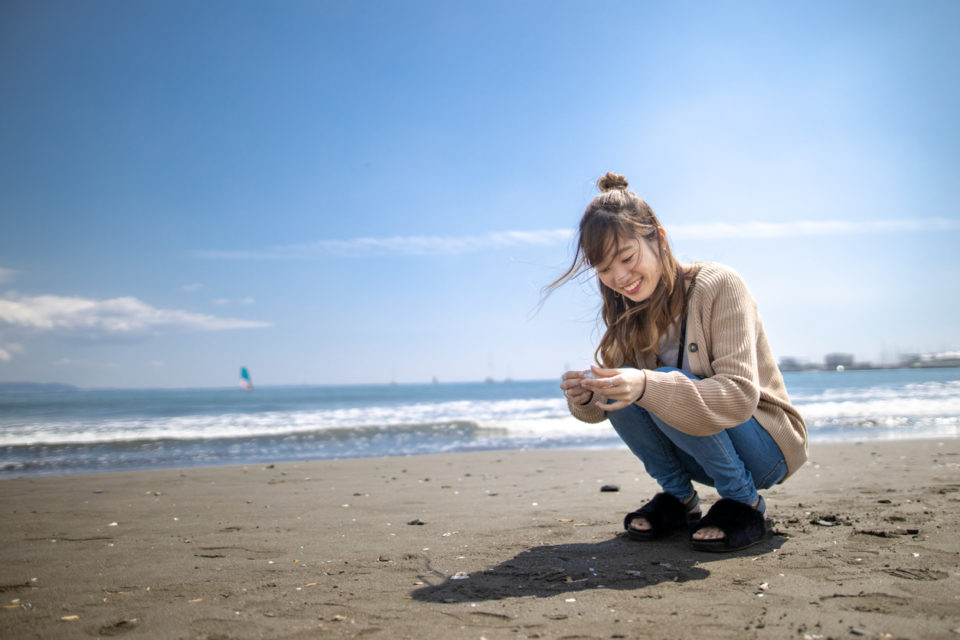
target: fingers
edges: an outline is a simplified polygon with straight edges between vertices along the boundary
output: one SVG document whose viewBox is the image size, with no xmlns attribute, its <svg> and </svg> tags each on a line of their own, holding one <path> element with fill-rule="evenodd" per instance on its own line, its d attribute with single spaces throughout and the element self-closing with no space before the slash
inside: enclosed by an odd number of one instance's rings
<svg viewBox="0 0 960 640">
<path fill-rule="evenodd" d="M 591 370 L 596 376 L 601 377 L 611 377 L 616 375 L 620 373 L 620 369 L 613 369 L 603 368 L 593 365 L 592 364 Z"/>
<path fill-rule="evenodd" d="M 565 396 L 572 402 L 579 404 L 588 404 L 595 395 L 602 397 L 603 401 L 598 401 L 597 406 L 607 411 L 617 410 L 630 405 L 629 399 L 624 400 L 624 394 L 630 394 L 628 381 L 624 379 L 623 370 L 619 369 L 610 369 L 594 366 L 588 371 L 567 371 L 561 377 L 561 388 Z M 613 404 L 605 404 L 608 398 L 615 400 Z"/>
<path fill-rule="evenodd" d="M 584 375 L 582 371 L 568 371 L 563 374 L 561 380 L 561 388 L 565 390 L 578 389 L 582 388 L 580 383 Z"/>
<path fill-rule="evenodd" d="M 579 383 L 582 387 L 590 390 L 596 393 L 608 393 L 617 388 L 621 381 L 618 375 L 614 375 L 611 377 L 601 377 L 584 379 Z M 615 370 L 602 370 L 605 371 L 617 371 Z"/>
<path fill-rule="evenodd" d="M 587 379 L 586 376 L 588 372 L 582 371 L 568 371 L 563 374 L 561 378 L 561 388 L 565 397 L 572 403 L 580 405 L 586 405 L 593 399 L 593 392 L 585 387 L 582 382 Z"/>
</svg>

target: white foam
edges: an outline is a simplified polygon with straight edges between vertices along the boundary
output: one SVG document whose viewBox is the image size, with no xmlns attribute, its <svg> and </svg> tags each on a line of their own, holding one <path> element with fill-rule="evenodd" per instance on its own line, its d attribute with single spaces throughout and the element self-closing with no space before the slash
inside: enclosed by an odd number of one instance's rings
<svg viewBox="0 0 960 640">
<path fill-rule="evenodd" d="M 385 428 L 413 425 L 431 425 L 446 423 L 471 423 L 481 428 L 503 429 L 512 435 L 516 432 L 524 435 L 571 432 L 570 416 L 563 399 L 530 399 L 485 402 L 479 401 L 456 401 L 436 403 L 416 403 L 398 406 L 376 406 L 326 410 L 244 413 L 88 421 L 64 421 L 7 425 L 0 434 L 0 446 L 49 445 L 72 443 L 82 444 L 171 439 L 185 440 L 277 436 L 327 430 Z"/>
<path fill-rule="evenodd" d="M 562 398 L 535 399 L 472 400 L 437 402 L 416 402 L 395 406 L 362 406 L 350 408 L 186 415 L 177 417 L 149 417 L 72 420 L 44 420 L 0 423 L 0 446 L 118 443 L 142 440 L 189 440 L 243 438 L 292 435 L 337 430 L 367 430 L 422 426 L 426 429 L 442 429 L 455 424 L 497 431 L 497 438 L 566 438 L 601 439 L 613 434 L 609 423 L 585 424 L 571 417 Z M 820 393 L 792 395 L 795 404 L 807 422 L 812 438 L 854 439 L 896 432 L 907 438 L 931 435 L 960 436 L 960 380 L 826 390 Z"/>
<path fill-rule="evenodd" d="M 931 399 L 908 397 L 897 397 L 872 400 L 860 400 L 826 401 L 800 404 L 796 405 L 802 416 L 809 421 L 827 418 L 868 418 L 879 419 L 936 416 L 960 416 L 960 397 Z"/>
</svg>

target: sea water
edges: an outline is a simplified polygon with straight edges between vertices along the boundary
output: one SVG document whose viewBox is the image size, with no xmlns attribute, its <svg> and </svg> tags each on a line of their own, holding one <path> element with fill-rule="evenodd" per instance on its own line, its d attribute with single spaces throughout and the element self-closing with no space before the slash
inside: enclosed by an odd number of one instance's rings
<svg viewBox="0 0 960 640">
<path fill-rule="evenodd" d="M 570 417 L 557 380 L 457 384 L 259 387 L 250 392 L 239 388 L 218 389 L 142 390 L 69 389 L 0 391 L 0 477 L 29 475 L 384 456 L 521 448 L 610 448 L 623 446 L 607 422 L 593 425 L 582 423 Z M 857 441 L 960 437 L 960 368 L 786 373 L 785 378 L 790 397 L 806 420 L 811 442 Z"/>
</svg>

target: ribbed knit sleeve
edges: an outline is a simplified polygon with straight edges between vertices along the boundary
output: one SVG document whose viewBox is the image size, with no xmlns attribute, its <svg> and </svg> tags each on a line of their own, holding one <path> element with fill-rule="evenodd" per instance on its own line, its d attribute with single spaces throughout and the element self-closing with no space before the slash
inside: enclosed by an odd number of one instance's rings
<svg viewBox="0 0 960 640">
<path fill-rule="evenodd" d="M 607 413 L 595 405 L 599 396 L 595 394 L 591 400 L 585 405 L 577 404 L 568 399 L 567 401 L 570 412 L 574 417 L 583 422 L 590 423 L 597 423 L 601 422 L 607 418 Z"/>
</svg>

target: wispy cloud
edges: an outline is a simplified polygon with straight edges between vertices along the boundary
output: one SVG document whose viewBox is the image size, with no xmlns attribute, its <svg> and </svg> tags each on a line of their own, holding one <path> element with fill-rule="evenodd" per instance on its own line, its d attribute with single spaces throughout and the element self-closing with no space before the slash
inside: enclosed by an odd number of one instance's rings
<svg viewBox="0 0 960 640">
<path fill-rule="evenodd" d="M 333 256 L 344 257 L 359 257 L 373 255 L 401 255 L 414 256 L 467 254 L 513 247 L 562 245 L 571 241 L 575 233 L 573 229 L 549 229 L 543 230 L 494 232 L 480 235 L 454 236 L 413 236 L 365 237 L 348 240 L 324 240 L 249 250 L 201 250 L 196 252 L 197 258 L 217 260 L 310 260 Z M 960 229 L 960 221 L 943 218 L 918 218 L 863 221 L 826 220 L 821 221 L 807 220 L 776 222 L 748 221 L 734 223 L 720 222 L 667 225 L 667 231 L 672 237 L 700 239 L 761 238 L 792 238 L 800 236 L 830 236 L 856 234 L 955 230 Z"/>
<path fill-rule="evenodd" d="M 277 246 L 256 250 L 205 250 L 196 252 L 198 257 L 208 259 L 247 260 L 309 260 L 327 256 L 410 255 L 457 255 L 513 247 L 536 245 L 546 246 L 569 241 L 574 234 L 570 229 L 492 232 L 487 234 L 462 236 L 414 236 L 364 237 L 348 240 L 324 240 L 312 242 Z"/>
<path fill-rule="evenodd" d="M 5 344 L 0 344 L 0 362 L 6 362 L 12 360 L 15 354 L 23 353 L 23 348 L 21 345 L 14 343 L 9 343 Z"/>
<path fill-rule="evenodd" d="M 188 293 L 192 293 L 197 291 L 203 288 L 205 286 L 201 283 L 192 283 L 181 286 L 181 290 Z"/>
<path fill-rule="evenodd" d="M 61 358 L 56 361 L 52 364 L 57 367 L 77 367 L 86 368 L 109 369 L 113 369 L 117 367 L 116 363 L 110 362 L 101 362 L 81 359 Z"/>
<path fill-rule="evenodd" d="M 219 298 L 211 300 L 212 304 L 223 305 L 230 305 L 235 304 L 246 305 L 250 305 L 254 303 L 254 298 L 249 296 L 234 300 L 229 298 Z"/>
<path fill-rule="evenodd" d="M 13 281 L 17 271 L 9 268 L 0 267 L 0 283 L 5 283 Z"/>
<path fill-rule="evenodd" d="M 76 335 L 137 335 L 169 330 L 219 331 L 223 330 L 268 327 L 271 323 L 231 318 L 225 318 L 173 309 L 156 308 L 133 297 L 122 297 L 103 300 L 51 295 L 31 296 L 19 296 L 15 294 L 8 294 L 0 300 L 0 327 Z"/>
</svg>

